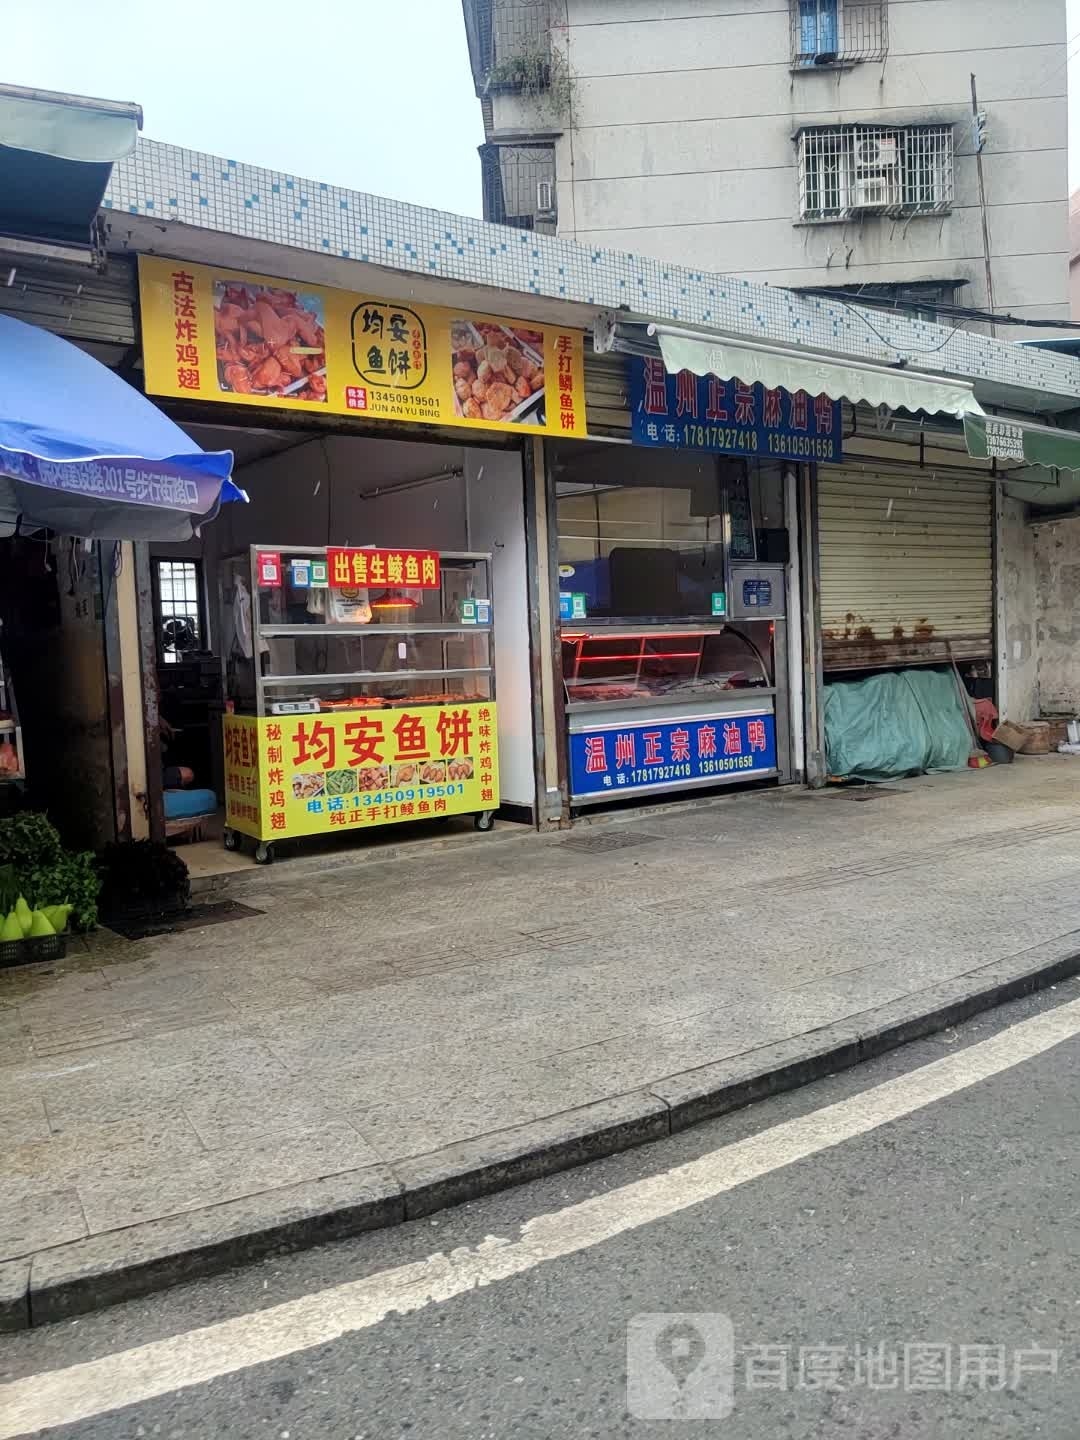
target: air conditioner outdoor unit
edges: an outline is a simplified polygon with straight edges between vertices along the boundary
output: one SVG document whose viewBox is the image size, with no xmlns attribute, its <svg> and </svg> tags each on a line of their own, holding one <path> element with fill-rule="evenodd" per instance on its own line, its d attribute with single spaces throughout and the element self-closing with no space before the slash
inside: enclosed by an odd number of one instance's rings
<svg viewBox="0 0 1080 1440">
<path fill-rule="evenodd" d="M 856 162 L 859 167 L 874 169 L 895 168 L 898 164 L 898 144 L 895 135 L 875 138 L 858 139 L 856 146 Z"/>
<path fill-rule="evenodd" d="M 886 176 L 860 176 L 856 179 L 854 203 L 857 208 L 885 208 L 892 203 L 890 178 Z"/>
</svg>

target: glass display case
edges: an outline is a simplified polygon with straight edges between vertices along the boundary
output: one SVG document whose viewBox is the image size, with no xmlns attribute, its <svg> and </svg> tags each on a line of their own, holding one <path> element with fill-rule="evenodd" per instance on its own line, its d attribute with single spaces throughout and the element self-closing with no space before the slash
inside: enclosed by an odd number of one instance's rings
<svg viewBox="0 0 1080 1440">
<path fill-rule="evenodd" d="M 640 624 L 597 621 L 575 626 L 563 623 L 561 637 L 569 751 L 570 799 L 575 808 L 600 803 L 641 792 L 659 792 L 781 776 L 787 747 L 787 698 L 783 657 L 787 643 L 781 567 L 732 567 L 731 579 L 732 618 L 718 622 Z"/>
<path fill-rule="evenodd" d="M 253 547 L 250 556 L 230 557 L 232 615 L 228 648 L 234 662 L 229 668 L 234 708 L 264 715 L 375 706 L 384 703 L 439 704 L 449 697 L 473 701 L 494 699 L 490 556 L 485 554 L 441 554 L 438 588 L 418 589 L 385 585 L 340 587 L 310 584 L 312 561 L 326 565 L 327 549 Z M 259 584 L 258 556 L 272 554 L 278 559 L 279 584 Z M 252 622 L 244 644 L 244 622 L 235 612 L 247 602 L 237 595 L 236 580 L 247 580 Z"/>
<path fill-rule="evenodd" d="M 645 629 L 614 626 L 589 630 L 562 630 L 563 674 L 568 711 L 635 701 L 661 701 L 673 703 L 749 690 L 768 690 L 772 683 L 772 645 L 761 651 L 750 634 L 727 625 L 708 629 L 656 626 Z"/>
<path fill-rule="evenodd" d="M 227 846 L 235 847 L 240 833 L 257 839 L 256 859 L 270 859 L 273 840 L 352 826 L 473 813 L 478 829 L 490 829 L 499 798 L 490 554 L 394 550 L 255 546 L 225 563 L 222 604 L 228 694 L 225 730 Z"/>
</svg>

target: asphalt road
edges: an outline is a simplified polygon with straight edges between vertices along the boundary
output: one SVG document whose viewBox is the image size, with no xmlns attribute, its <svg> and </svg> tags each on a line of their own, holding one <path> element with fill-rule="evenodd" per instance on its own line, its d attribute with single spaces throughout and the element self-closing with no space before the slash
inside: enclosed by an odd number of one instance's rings
<svg viewBox="0 0 1080 1440">
<path fill-rule="evenodd" d="M 1069 1437 L 1080 1431 L 1080 1105 L 1080 983 L 1072 982 L 876 1062 L 670 1140 L 413 1224 L 260 1266 L 7 1340 L 0 1351 L 0 1437 L 37 1432 L 95 1440 L 148 1436 L 280 1440 L 377 1440 L 404 1434 L 440 1440 L 723 1435 L 738 1440 L 844 1436 L 844 1440 Z"/>
</svg>

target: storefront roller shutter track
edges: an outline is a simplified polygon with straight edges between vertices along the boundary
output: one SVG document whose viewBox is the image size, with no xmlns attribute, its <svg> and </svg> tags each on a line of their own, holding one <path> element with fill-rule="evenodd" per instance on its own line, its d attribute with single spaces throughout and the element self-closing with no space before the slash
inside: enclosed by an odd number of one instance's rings
<svg viewBox="0 0 1080 1440">
<path fill-rule="evenodd" d="M 823 466 L 819 471 L 820 589 L 824 667 L 832 672 L 947 661 L 950 651 L 957 660 L 984 659 L 992 655 L 993 573 L 992 544 L 992 486 L 984 480 L 921 473 L 915 476 L 870 473 Z"/>
</svg>

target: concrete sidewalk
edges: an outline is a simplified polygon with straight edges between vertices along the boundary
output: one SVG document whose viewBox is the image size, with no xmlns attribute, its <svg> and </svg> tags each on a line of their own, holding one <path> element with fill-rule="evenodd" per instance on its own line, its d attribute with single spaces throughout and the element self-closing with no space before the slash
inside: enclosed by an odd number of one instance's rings
<svg viewBox="0 0 1080 1440">
<path fill-rule="evenodd" d="M 567 834 L 484 837 L 310 876 L 281 865 L 254 873 L 240 898 L 264 914 L 136 944 L 104 936 L 56 967 L 0 972 L 0 1309 L 8 1326 L 57 1318 L 283 1246 L 306 1244 L 417 1215 L 496 1186 L 633 1144 L 952 1022 L 973 1009 L 1080 968 L 1080 761 L 1053 755 L 990 771 L 916 780 L 868 791 L 754 793 L 580 827 Z"/>
</svg>

